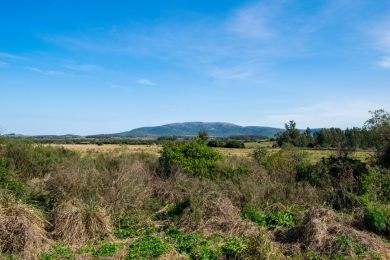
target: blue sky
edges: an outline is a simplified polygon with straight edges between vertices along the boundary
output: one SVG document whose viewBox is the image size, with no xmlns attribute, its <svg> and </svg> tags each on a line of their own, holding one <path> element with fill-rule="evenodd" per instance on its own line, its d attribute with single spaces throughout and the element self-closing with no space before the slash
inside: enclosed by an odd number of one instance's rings
<svg viewBox="0 0 390 260">
<path fill-rule="evenodd" d="M 121 132 L 137 127 L 188 121 L 220 121 L 240 124 L 282 127 L 287 120 L 294 119 L 299 127 L 340 127 L 361 126 L 369 116 L 368 111 L 379 108 L 390 109 L 390 0 L 344 0 L 214 1 L 144 1 L 64 1 L 6 1 L 0 4 L 0 128 L 2 133 L 43 134 L 88 134 Z"/>
</svg>

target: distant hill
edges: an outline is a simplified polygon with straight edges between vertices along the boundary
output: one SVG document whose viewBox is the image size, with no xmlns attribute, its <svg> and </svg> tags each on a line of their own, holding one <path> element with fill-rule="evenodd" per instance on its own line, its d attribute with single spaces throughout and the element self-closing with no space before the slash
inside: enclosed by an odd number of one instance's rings
<svg viewBox="0 0 390 260">
<path fill-rule="evenodd" d="M 159 126 L 151 127 L 143 127 L 134 129 L 130 131 L 109 135 L 106 136 L 129 137 L 144 137 L 148 136 L 152 137 L 167 136 L 196 136 L 200 130 L 201 131 L 206 130 L 211 137 L 225 137 L 235 135 L 259 135 L 269 137 L 269 138 L 274 137 L 275 134 L 284 130 L 278 128 L 255 126 L 247 126 L 245 127 L 229 123 L 215 122 L 206 123 L 204 122 L 186 122 L 184 123 L 176 123 Z"/>
</svg>

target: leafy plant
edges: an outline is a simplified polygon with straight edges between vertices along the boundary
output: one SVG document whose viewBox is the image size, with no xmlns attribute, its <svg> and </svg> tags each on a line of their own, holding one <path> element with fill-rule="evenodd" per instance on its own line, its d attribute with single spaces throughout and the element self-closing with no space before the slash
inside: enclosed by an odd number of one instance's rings
<svg viewBox="0 0 390 260">
<path fill-rule="evenodd" d="M 248 246 L 246 241 L 242 239 L 238 238 L 231 238 L 222 246 L 222 250 L 224 254 L 227 259 L 237 259 L 241 258 Z"/>
<path fill-rule="evenodd" d="M 170 175 L 175 168 L 180 168 L 189 174 L 206 177 L 212 178 L 218 162 L 221 157 L 219 153 L 206 145 L 205 142 L 199 139 L 195 139 L 194 141 L 188 142 L 168 142 L 163 145 L 163 150 L 162 154 L 160 158 L 160 163 L 166 175 Z"/>
<path fill-rule="evenodd" d="M 201 241 L 201 237 L 199 233 L 193 232 L 195 233 L 186 234 L 183 232 L 175 228 L 171 228 L 167 230 L 166 234 L 169 242 L 173 244 L 178 253 L 186 253 L 191 255 L 195 248 L 197 244 Z"/>
<path fill-rule="evenodd" d="M 385 234 L 387 231 L 387 224 L 389 220 L 389 216 L 387 211 L 385 208 L 377 206 L 372 205 L 368 205 L 366 209 L 365 215 L 364 218 L 365 223 L 368 228 L 376 233 L 381 234 Z"/>
<path fill-rule="evenodd" d="M 94 256 L 103 257 L 108 256 L 112 256 L 116 253 L 120 246 L 118 244 L 112 243 L 105 243 L 101 245 L 96 249 L 92 251 L 92 253 Z"/>
<path fill-rule="evenodd" d="M 44 252 L 39 255 L 39 259 L 42 260 L 47 260 L 66 259 L 75 259 L 74 253 L 73 252 L 69 247 L 61 245 L 53 245 L 51 251 L 49 252 Z"/>
<path fill-rule="evenodd" d="M 156 258 L 169 251 L 170 250 L 169 245 L 160 238 L 155 236 L 150 236 L 148 235 L 137 239 L 133 242 L 131 243 L 129 247 L 129 251 L 127 259 L 135 259 Z"/>
<path fill-rule="evenodd" d="M 260 226 L 271 228 L 282 227 L 291 227 L 295 226 L 298 222 L 298 218 L 296 220 L 290 212 L 285 212 L 277 211 L 266 214 L 260 209 L 253 207 L 249 206 L 244 212 L 242 217 L 256 223 Z"/>
</svg>

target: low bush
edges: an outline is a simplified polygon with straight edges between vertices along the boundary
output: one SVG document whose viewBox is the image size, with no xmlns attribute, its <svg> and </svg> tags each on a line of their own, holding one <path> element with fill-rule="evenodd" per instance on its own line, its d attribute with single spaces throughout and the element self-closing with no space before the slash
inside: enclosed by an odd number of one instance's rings
<svg viewBox="0 0 390 260">
<path fill-rule="evenodd" d="M 103 257 L 114 256 L 120 247 L 121 246 L 115 243 L 102 243 L 98 248 L 93 250 L 92 253 L 94 256 L 99 257 Z"/>
<path fill-rule="evenodd" d="M 175 172 L 175 169 L 181 169 L 185 172 L 192 175 L 201 176 L 210 178 L 214 177 L 215 170 L 220 159 L 221 155 L 216 151 L 206 145 L 205 142 L 199 139 L 196 139 L 190 142 L 168 142 L 163 145 L 163 151 L 160 158 L 160 163 L 162 167 L 165 174 L 170 175 Z"/>
<path fill-rule="evenodd" d="M 389 230 L 388 229 L 389 218 L 389 214 L 387 209 L 383 207 L 371 205 L 368 205 L 365 212 L 364 219 L 366 227 L 376 233 L 384 235 L 384 234 L 388 234 Z"/>
<path fill-rule="evenodd" d="M 293 215 L 289 212 L 273 211 L 267 214 L 265 213 L 260 209 L 249 206 L 244 210 L 243 214 L 243 218 L 247 219 L 261 226 L 269 228 L 284 227 L 292 227 L 298 224 L 299 220 L 293 217 Z"/>
<path fill-rule="evenodd" d="M 222 250 L 224 254 L 227 259 L 241 259 L 246 251 L 248 247 L 248 242 L 242 239 L 238 238 L 231 238 L 222 246 Z"/>
<path fill-rule="evenodd" d="M 155 236 L 151 236 L 147 235 L 147 236 L 142 237 L 135 240 L 130 244 L 129 249 L 128 255 L 127 259 L 145 259 L 156 258 L 170 251 L 170 249 L 169 245 L 160 238 Z"/>
<path fill-rule="evenodd" d="M 66 259 L 75 259 L 75 255 L 72 249 L 67 246 L 61 245 L 53 245 L 50 251 L 46 252 L 42 252 L 39 256 L 39 260 L 47 260 Z"/>
</svg>

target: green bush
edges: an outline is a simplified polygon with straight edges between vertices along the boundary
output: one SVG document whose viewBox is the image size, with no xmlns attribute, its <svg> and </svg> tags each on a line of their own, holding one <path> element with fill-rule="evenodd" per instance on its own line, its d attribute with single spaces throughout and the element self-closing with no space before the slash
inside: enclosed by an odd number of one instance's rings
<svg viewBox="0 0 390 260">
<path fill-rule="evenodd" d="M 222 250 L 224 254 L 227 259 L 241 259 L 244 253 L 247 249 L 248 245 L 247 246 L 247 241 L 244 240 L 239 238 L 231 238 L 222 246 Z"/>
<path fill-rule="evenodd" d="M 6 162 L 4 158 L 0 158 L 0 188 L 4 189 L 7 192 L 11 194 L 16 198 L 19 199 L 23 199 L 27 196 L 27 192 L 24 184 L 16 178 L 8 168 L 6 164 Z"/>
<path fill-rule="evenodd" d="M 51 252 L 43 252 L 38 256 L 39 260 L 47 260 L 66 259 L 75 259 L 74 253 L 71 248 L 67 247 L 68 246 L 57 245 L 53 245 L 51 250 L 49 251 Z"/>
<path fill-rule="evenodd" d="M 346 235 L 342 235 L 337 237 L 335 241 L 335 245 L 337 249 L 337 252 L 336 257 L 343 257 L 343 255 L 347 256 L 351 256 L 351 255 L 355 256 L 359 256 L 361 257 L 365 255 L 368 251 L 368 250 L 367 246 L 356 241 Z"/>
<path fill-rule="evenodd" d="M 75 152 L 70 151 L 63 148 L 56 148 L 48 146 L 36 145 L 29 141 L 24 140 L 18 141 L 12 141 L 8 140 L 5 145 L 3 149 L 3 155 L 6 159 L 8 166 L 14 170 L 18 174 L 20 178 L 39 177 L 43 176 L 65 159 L 75 155 Z"/>
<path fill-rule="evenodd" d="M 116 218 L 115 223 L 116 230 L 115 230 L 114 234 L 116 237 L 121 239 L 132 238 L 140 236 L 151 235 L 157 231 L 156 227 L 140 224 L 137 219 L 136 219 L 130 214 L 123 214 Z"/>
<path fill-rule="evenodd" d="M 223 241 L 222 242 L 222 237 L 218 235 L 213 235 L 207 239 L 200 241 L 195 247 L 193 251 L 190 255 L 192 259 L 205 259 L 216 260 L 221 259 L 222 255 L 223 257 L 223 252 L 221 246 L 219 246 Z"/>
<path fill-rule="evenodd" d="M 183 232 L 175 228 L 171 228 L 167 230 L 166 234 L 169 242 L 173 244 L 174 245 L 177 252 L 182 253 L 186 253 L 190 255 L 193 253 L 194 249 L 199 242 L 201 241 L 201 237 L 199 233 L 193 232 L 195 233 L 186 234 Z"/>
<path fill-rule="evenodd" d="M 389 217 L 388 210 L 382 207 L 372 205 L 368 205 L 366 209 L 364 218 L 365 224 L 369 229 L 378 234 L 382 234 L 383 235 L 387 233 L 388 233 L 387 226 L 388 220 L 389 222 Z"/>
<path fill-rule="evenodd" d="M 156 258 L 168 252 L 169 252 L 170 249 L 167 243 L 165 242 L 160 238 L 155 236 L 146 236 L 137 239 L 131 243 L 129 247 L 129 251 L 127 259 L 145 259 Z"/>
<path fill-rule="evenodd" d="M 364 174 L 362 181 L 362 193 L 367 196 L 370 201 L 376 201 L 385 204 L 390 204 L 390 174 L 388 171 L 380 170 L 373 168 L 369 168 L 368 174 Z"/>
<path fill-rule="evenodd" d="M 254 159 L 258 164 L 262 165 L 265 161 L 268 155 L 268 150 L 264 147 L 259 147 L 254 150 L 252 155 Z"/>
<path fill-rule="evenodd" d="M 219 153 L 206 145 L 205 142 L 199 139 L 196 139 L 190 142 L 168 142 L 163 145 L 163 150 L 162 154 L 160 158 L 160 163 L 166 175 L 170 175 L 177 168 L 184 170 L 184 172 L 194 175 L 207 177 L 212 178 L 215 172 L 216 167 L 218 162 L 221 157 Z"/>
<path fill-rule="evenodd" d="M 298 222 L 299 220 L 294 218 L 292 214 L 289 212 L 274 211 L 267 214 L 265 213 L 260 209 L 253 207 L 249 206 L 244 210 L 243 214 L 243 218 L 251 221 L 254 222 L 260 226 L 267 227 L 267 228 L 286 227 L 291 227 L 295 226 Z"/>
<path fill-rule="evenodd" d="M 96 249 L 92 251 L 92 254 L 95 256 L 101 257 L 114 256 L 115 254 L 118 250 L 120 246 L 118 244 L 112 243 L 105 243 L 101 245 Z"/>
</svg>

